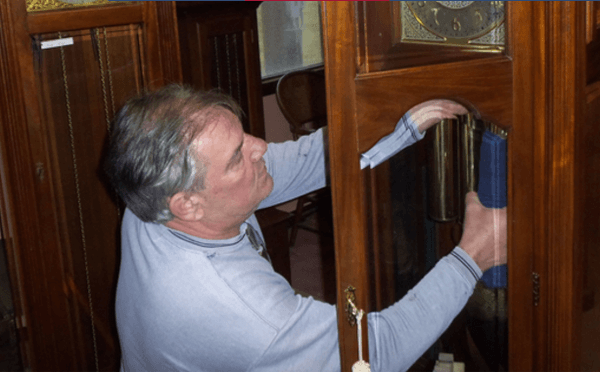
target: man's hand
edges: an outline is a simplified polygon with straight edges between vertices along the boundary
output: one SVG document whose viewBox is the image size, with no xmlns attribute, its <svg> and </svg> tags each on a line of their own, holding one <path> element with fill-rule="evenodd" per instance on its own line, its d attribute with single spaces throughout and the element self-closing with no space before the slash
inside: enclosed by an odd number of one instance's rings
<svg viewBox="0 0 600 372">
<path fill-rule="evenodd" d="M 468 113 L 468 110 L 463 106 L 451 100 L 439 99 L 430 100 L 417 105 L 410 109 L 408 113 L 409 113 L 416 124 L 420 133 L 424 132 L 430 127 L 444 119 L 456 119 L 458 115 L 463 115 Z"/>
<path fill-rule="evenodd" d="M 490 209 L 483 206 L 475 192 L 469 192 L 466 197 L 466 208 L 464 226 L 462 237 L 459 245 L 479 266 L 483 273 L 491 267 L 506 263 L 507 259 L 507 215 L 506 208 L 498 209 Z"/>
</svg>

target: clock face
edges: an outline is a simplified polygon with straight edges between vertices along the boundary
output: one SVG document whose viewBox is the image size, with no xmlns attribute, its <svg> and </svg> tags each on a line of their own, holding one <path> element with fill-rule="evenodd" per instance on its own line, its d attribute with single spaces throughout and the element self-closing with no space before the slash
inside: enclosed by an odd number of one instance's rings
<svg viewBox="0 0 600 372">
<path fill-rule="evenodd" d="M 499 26 L 504 20 L 504 3 L 501 1 L 493 1 L 489 2 L 481 1 L 411 1 L 413 2 L 405 2 L 415 18 L 421 25 L 432 33 L 440 37 L 450 39 L 473 39 L 478 38 L 488 33 Z"/>
<path fill-rule="evenodd" d="M 451 45 L 489 47 L 501 50 L 504 46 L 504 30 L 505 10 L 503 1 L 405 1 L 401 5 L 401 25 L 403 42 L 420 42 Z"/>
</svg>

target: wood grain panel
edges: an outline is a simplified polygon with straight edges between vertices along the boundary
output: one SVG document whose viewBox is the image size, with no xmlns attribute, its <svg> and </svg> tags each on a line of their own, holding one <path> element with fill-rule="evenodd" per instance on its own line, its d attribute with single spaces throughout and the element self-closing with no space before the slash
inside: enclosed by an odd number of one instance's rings
<svg viewBox="0 0 600 372">
<path fill-rule="evenodd" d="M 47 170 L 52 177 L 54 200 L 63 200 L 54 206 L 61 234 L 60 244 L 69 291 L 69 297 L 80 325 L 78 345 L 89 359 L 83 363 L 88 368 L 94 367 L 97 353 L 101 370 L 118 368 L 119 352 L 114 315 L 114 293 L 117 278 L 120 213 L 116 197 L 107 186 L 100 166 L 110 121 L 119 107 L 130 97 L 139 93 L 144 85 L 140 78 L 141 62 L 140 27 L 117 26 L 108 28 L 66 32 L 74 41 L 73 45 L 63 48 L 41 50 L 36 47 L 35 66 L 40 90 L 39 94 L 51 162 Z M 36 36 L 37 46 L 44 39 L 55 39 L 56 33 Z"/>
<path fill-rule="evenodd" d="M 356 69 L 354 26 L 353 18 L 355 4 L 350 2 L 323 2 L 322 13 L 324 40 L 325 71 L 327 88 L 328 119 L 332 198 L 333 202 L 336 270 L 338 324 L 342 370 L 349 371 L 353 363 L 358 360 L 356 328 L 349 325 L 345 312 L 346 305 L 344 290 L 351 285 L 356 288 L 357 306 L 366 311 L 370 311 L 369 275 L 365 264 L 368 256 L 366 248 L 367 237 L 366 180 L 359 168 L 359 155 L 357 151 L 358 134 L 355 129 L 356 117 L 354 110 L 356 102 L 354 78 Z M 363 356 L 368 360 L 368 343 L 363 341 Z M 367 327 L 363 327 L 363 340 L 368 340 Z"/>
<path fill-rule="evenodd" d="M 512 117 L 510 102 L 505 98 L 511 95 L 512 82 L 511 61 L 503 56 L 493 59 L 480 60 L 397 70 L 382 73 L 360 74 L 356 80 L 356 90 L 361 99 L 357 101 L 357 119 L 359 135 L 359 152 L 364 152 L 374 145 L 380 138 L 392 132 L 401 115 L 417 104 L 430 99 L 439 98 L 454 99 L 477 110 L 483 118 L 505 128 L 509 127 Z"/>
<path fill-rule="evenodd" d="M 509 35 L 508 54 L 513 60 L 513 85 L 512 100 L 514 121 L 508 151 L 508 192 L 509 196 L 508 221 L 508 256 L 509 270 L 508 274 L 509 286 L 508 296 L 509 342 L 509 370 L 520 371 L 540 370 L 534 365 L 533 350 L 543 350 L 545 340 L 533 336 L 534 318 L 533 312 L 532 279 L 534 252 L 542 250 L 545 244 L 541 219 L 545 216 L 544 192 L 537 188 L 544 183 L 545 175 L 544 159 L 545 149 L 544 133 L 546 116 L 544 96 L 547 88 L 545 79 L 543 33 L 544 8 L 533 2 L 511 2 L 507 8 L 508 14 Z M 534 147 L 535 139 L 540 139 L 541 145 Z M 537 315 L 544 315 L 540 305 Z"/>
<path fill-rule="evenodd" d="M 9 269 L 18 286 L 14 288 L 17 310 L 17 325 L 22 347 L 23 362 L 33 370 L 55 370 L 76 369 L 78 365 L 74 334 L 71 325 L 72 318 L 68 311 L 60 311 L 69 308 L 63 287 L 62 259 L 57 244 L 57 234 L 51 220 L 44 219 L 52 209 L 51 202 L 47 198 L 45 210 L 39 208 L 39 192 L 49 189 L 47 179 L 43 183 L 35 177 L 36 164 L 48 165 L 47 159 L 39 156 L 47 148 L 42 141 L 32 141 L 26 122 L 39 123 L 39 111 L 32 94 L 34 74 L 32 64 L 23 63 L 23 59 L 31 61 L 31 42 L 25 30 L 26 11 L 24 2 L 4 1 L 0 5 L 0 16 L 2 24 L 0 44 L 2 48 L 0 68 L 1 83 L 4 88 L 0 94 L 2 114 L 0 137 L 2 153 L 2 217 L 3 229 L 7 237 L 7 249 L 10 259 Z M 30 129 L 39 133 L 39 126 Z"/>
<path fill-rule="evenodd" d="M 549 302 L 551 306 L 548 319 L 549 361 L 552 370 L 579 370 L 580 336 L 580 320 L 582 304 L 582 259 L 581 250 L 575 244 L 575 224 L 580 219 L 579 209 L 575 203 L 576 191 L 575 177 L 578 165 L 576 159 L 576 139 L 580 126 L 584 125 L 584 103 L 585 71 L 581 67 L 585 62 L 585 31 L 584 26 L 585 2 L 549 2 L 548 13 L 552 27 L 549 32 L 553 52 L 549 64 L 549 72 L 553 87 L 549 99 L 550 114 L 548 124 L 549 145 L 548 150 L 548 205 L 549 213 L 552 217 L 548 222 L 548 270 Z"/>
<path fill-rule="evenodd" d="M 176 5 L 174 1 L 162 1 L 156 3 L 157 19 L 158 30 L 157 34 L 157 38 L 159 42 L 160 60 L 163 72 L 163 77 L 165 84 L 176 83 L 182 83 L 181 57 L 179 43 L 179 37 L 177 23 Z"/>
</svg>

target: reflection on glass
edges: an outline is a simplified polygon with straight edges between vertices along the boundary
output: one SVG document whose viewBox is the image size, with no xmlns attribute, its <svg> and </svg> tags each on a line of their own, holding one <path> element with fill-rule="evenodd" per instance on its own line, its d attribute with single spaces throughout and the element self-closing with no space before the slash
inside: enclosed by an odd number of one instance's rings
<svg viewBox="0 0 600 372">
<path fill-rule="evenodd" d="M 375 229 L 383 243 L 380 249 L 388 252 L 379 256 L 387 259 L 378 261 L 383 267 L 378 272 L 392 271 L 394 280 L 379 280 L 394 294 L 381 303 L 383 309 L 404 296 L 419 282 L 441 257 L 449 253 L 460 241 L 464 211 L 464 197 L 468 191 L 480 189 L 480 176 L 489 177 L 485 169 L 480 169 L 481 153 L 489 154 L 489 148 L 482 146 L 484 135 L 492 134 L 502 141 L 507 139 L 506 133 L 491 123 L 478 120 L 472 115 L 467 115 L 456 121 L 445 121 L 432 130 L 421 143 L 406 149 L 390 159 L 381 172 L 389 175 L 389 196 L 381 196 L 381 200 L 389 198 L 390 216 L 380 216 L 381 220 L 391 219 L 386 231 L 385 223 Z M 507 370 L 507 289 L 505 285 L 495 288 L 488 282 L 480 281 L 467 305 L 448 330 L 410 370 L 432 370 L 440 352 L 454 354 L 454 360 L 466 363 L 467 370 L 488 371 Z M 506 167 L 506 158 L 501 155 L 502 166 Z M 504 173 L 504 187 L 501 192 L 506 192 Z M 484 185 L 489 180 L 481 180 Z"/>
</svg>

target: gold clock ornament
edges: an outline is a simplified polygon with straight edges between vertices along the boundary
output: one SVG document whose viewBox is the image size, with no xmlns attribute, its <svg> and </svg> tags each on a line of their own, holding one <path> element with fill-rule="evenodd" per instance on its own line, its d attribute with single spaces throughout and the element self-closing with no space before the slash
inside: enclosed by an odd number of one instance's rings
<svg viewBox="0 0 600 372">
<path fill-rule="evenodd" d="M 27 12 L 32 12 L 54 10 L 70 9 L 78 7 L 93 6 L 101 6 L 123 4 L 132 4 L 132 1 L 121 1 L 99 0 L 26 0 L 27 8 Z"/>
<path fill-rule="evenodd" d="M 500 51 L 504 49 L 505 41 L 505 10 L 504 1 L 401 1 L 399 13 L 401 32 L 400 42 L 416 43 L 437 44 L 492 51 Z"/>
</svg>

